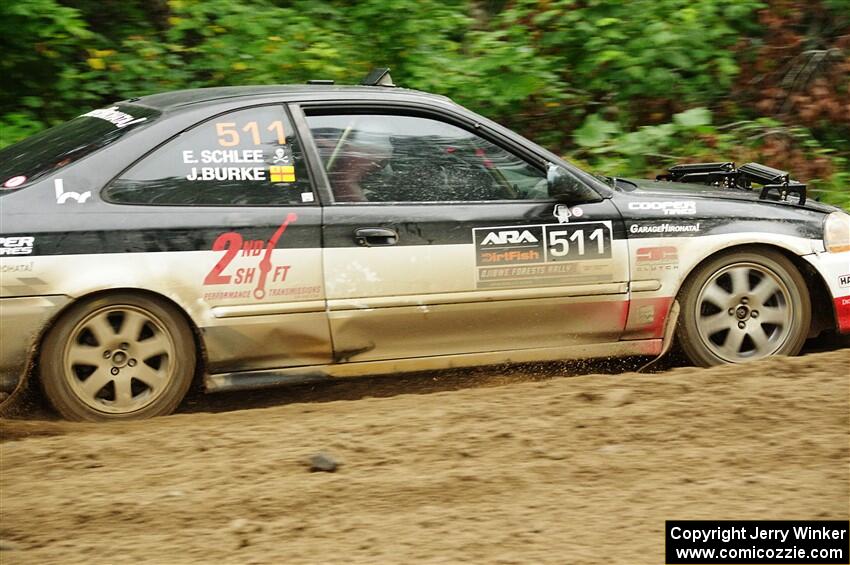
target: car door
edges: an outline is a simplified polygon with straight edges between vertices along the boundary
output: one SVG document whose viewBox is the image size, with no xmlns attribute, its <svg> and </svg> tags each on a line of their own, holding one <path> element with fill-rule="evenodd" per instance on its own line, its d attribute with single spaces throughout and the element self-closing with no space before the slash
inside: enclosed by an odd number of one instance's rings
<svg viewBox="0 0 850 565">
<path fill-rule="evenodd" d="M 114 205 L 113 212 L 123 214 L 122 228 L 116 231 L 116 241 L 135 233 L 136 249 L 156 252 L 130 255 L 124 273 L 144 272 L 144 280 L 132 282 L 171 297 L 187 307 L 202 333 L 209 373 L 219 373 L 328 363 L 331 359 L 331 345 L 326 313 L 321 257 L 321 210 L 309 177 L 299 141 L 283 105 L 264 105 L 231 111 L 211 118 L 170 139 L 122 173 L 101 194 Z"/>
<path fill-rule="evenodd" d="M 548 197 L 545 163 L 524 158 L 506 139 L 488 135 L 486 128 L 465 123 L 459 116 L 368 104 L 357 107 L 303 106 L 304 120 L 319 167 L 316 177 L 329 184 L 330 200 L 325 207 L 324 244 L 324 273 L 335 358 L 339 361 L 365 361 L 510 350 L 551 348 L 616 341 L 625 324 L 628 269 L 619 215 L 608 200 L 577 203 L 556 202 Z"/>
</svg>

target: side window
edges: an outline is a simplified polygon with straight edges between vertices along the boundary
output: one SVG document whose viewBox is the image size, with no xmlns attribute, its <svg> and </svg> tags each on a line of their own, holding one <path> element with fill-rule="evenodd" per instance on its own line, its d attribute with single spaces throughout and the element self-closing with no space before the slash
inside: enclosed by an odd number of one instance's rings
<svg viewBox="0 0 850 565">
<path fill-rule="evenodd" d="M 313 203 L 315 199 L 307 175 L 307 168 L 294 131 L 282 106 L 265 106 L 241 110 L 220 116 L 191 128 L 168 142 L 134 165 L 104 190 L 104 197 L 112 202 L 142 204 L 183 205 L 271 206 Z"/>
<path fill-rule="evenodd" d="M 420 117 L 392 115 L 321 115 L 307 116 L 307 121 L 316 144 L 336 200 L 342 202 L 402 202 L 548 199 L 548 191 L 545 172 L 537 169 L 504 149 L 469 131 L 444 122 Z"/>
</svg>

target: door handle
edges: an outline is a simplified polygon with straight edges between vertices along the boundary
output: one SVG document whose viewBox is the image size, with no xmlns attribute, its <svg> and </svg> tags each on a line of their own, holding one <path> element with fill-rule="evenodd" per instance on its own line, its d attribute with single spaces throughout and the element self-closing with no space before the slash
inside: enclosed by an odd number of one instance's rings
<svg viewBox="0 0 850 565">
<path fill-rule="evenodd" d="M 355 230 L 354 235 L 355 242 L 360 246 L 382 246 L 395 245 L 398 241 L 398 234 L 393 230 L 382 228 L 360 228 Z"/>
</svg>

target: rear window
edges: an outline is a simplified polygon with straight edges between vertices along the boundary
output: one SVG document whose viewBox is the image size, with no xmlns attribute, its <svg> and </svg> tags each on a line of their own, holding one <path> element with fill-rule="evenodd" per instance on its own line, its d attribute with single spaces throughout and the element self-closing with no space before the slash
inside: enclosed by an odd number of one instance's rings
<svg viewBox="0 0 850 565">
<path fill-rule="evenodd" d="M 148 125 L 161 114 L 152 108 L 123 104 L 117 104 L 109 107 L 92 111 L 30 137 L 22 141 L 0 150 L 0 190 L 5 191 L 17 189 L 33 182 L 45 175 L 56 171 L 114 142 L 131 131 Z"/>
</svg>

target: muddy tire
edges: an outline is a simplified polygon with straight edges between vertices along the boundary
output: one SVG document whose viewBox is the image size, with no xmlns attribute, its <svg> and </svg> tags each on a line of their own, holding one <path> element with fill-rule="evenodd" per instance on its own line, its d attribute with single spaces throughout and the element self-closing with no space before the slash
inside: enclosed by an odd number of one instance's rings
<svg viewBox="0 0 850 565">
<path fill-rule="evenodd" d="M 81 301 L 69 308 L 49 331 L 42 345 L 39 361 L 41 386 L 48 400 L 61 415 L 70 420 L 89 421 L 142 419 L 172 413 L 182 400 L 192 382 L 196 363 L 196 350 L 192 332 L 184 318 L 166 303 L 133 293 L 116 293 Z"/>
<path fill-rule="evenodd" d="M 678 340 L 685 353 L 694 364 L 704 367 L 729 363 L 743 363 L 774 355 L 792 356 L 798 354 L 805 342 L 811 325 L 811 302 L 804 279 L 791 261 L 780 253 L 772 250 L 742 250 L 718 256 L 698 268 L 690 277 L 683 287 L 679 297 L 682 309 L 677 330 Z"/>
</svg>

